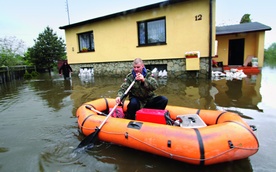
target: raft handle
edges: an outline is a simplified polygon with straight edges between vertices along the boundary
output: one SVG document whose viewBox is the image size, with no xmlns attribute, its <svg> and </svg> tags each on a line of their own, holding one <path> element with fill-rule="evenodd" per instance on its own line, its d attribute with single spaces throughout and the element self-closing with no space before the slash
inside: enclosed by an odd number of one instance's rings
<svg viewBox="0 0 276 172">
<path fill-rule="evenodd" d="M 168 140 L 167 145 L 170 149 L 171 147 L 171 140 Z"/>
<path fill-rule="evenodd" d="M 230 149 L 234 148 L 234 146 L 231 140 L 228 140 L 228 142 Z"/>
<path fill-rule="evenodd" d="M 128 139 L 128 132 L 125 133 L 125 138 Z"/>
<path fill-rule="evenodd" d="M 254 125 L 250 125 L 250 127 L 252 130 L 253 131 L 257 131 L 257 127 Z"/>
<path fill-rule="evenodd" d="M 142 122 L 130 121 L 127 127 L 129 128 L 138 129 L 138 130 L 141 129 L 143 123 Z"/>
<path fill-rule="evenodd" d="M 192 123 L 195 123 L 196 122 L 195 118 L 191 117 L 188 117 L 189 121 L 190 119 Z"/>
</svg>

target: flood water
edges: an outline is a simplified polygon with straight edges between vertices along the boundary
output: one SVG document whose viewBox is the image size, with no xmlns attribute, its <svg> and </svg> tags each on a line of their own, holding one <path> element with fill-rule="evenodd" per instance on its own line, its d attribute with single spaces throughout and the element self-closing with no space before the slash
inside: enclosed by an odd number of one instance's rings
<svg viewBox="0 0 276 172">
<path fill-rule="evenodd" d="M 204 109 L 216 109 L 234 111 L 243 117 L 249 124 L 257 127 L 256 135 L 259 140 L 260 148 L 256 154 L 246 159 L 202 167 L 192 165 L 128 148 L 107 143 L 101 143 L 89 151 L 73 152 L 74 148 L 79 144 L 83 137 L 78 131 L 75 113 L 77 109 L 82 103 L 102 97 L 108 97 L 115 98 L 118 89 L 124 78 L 94 78 L 88 77 L 80 79 L 75 72 L 69 82 L 56 74 L 50 76 L 46 74 L 29 81 L 16 81 L 0 85 L 0 172 L 9 172 L 25 171 L 32 172 L 65 172 L 98 171 L 102 172 L 113 171 L 123 172 L 136 171 L 175 171 L 198 172 L 206 171 L 235 172 L 268 172 L 276 170 L 276 153 L 275 144 L 276 136 L 275 132 L 276 120 L 275 92 L 276 86 L 276 69 L 263 68 L 261 73 L 257 75 L 249 75 L 241 80 L 214 80 L 210 81 L 202 80 L 170 79 L 159 79 L 160 87 L 156 93 L 169 97 L 169 104 Z"/>
</svg>

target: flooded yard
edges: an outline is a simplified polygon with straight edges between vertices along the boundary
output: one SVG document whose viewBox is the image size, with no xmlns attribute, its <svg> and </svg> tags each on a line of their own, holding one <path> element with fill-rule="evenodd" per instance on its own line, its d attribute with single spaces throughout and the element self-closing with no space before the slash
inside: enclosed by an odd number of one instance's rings
<svg viewBox="0 0 276 172">
<path fill-rule="evenodd" d="M 274 99 L 276 86 L 275 69 L 263 68 L 260 74 L 254 75 L 249 75 L 241 80 L 195 80 L 164 78 L 158 79 L 160 87 L 156 93 L 168 97 L 170 105 L 183 106 L 204 109 L 216 109 L 232 111 L 242 116 L 249 124 L 257 127 L 256 135 L 259 140 L 260 148 L 256 154 L 243 160 L 202 167 L 191 165 L 124 147 L 107 143 L 103 143 L 86 152 L 73 153 L 73 149 L 79 144 L 83 137 L 78 131 L 75 114 L 78 107 L 84 103 L 102 97 L 116 98 L 116 92 L 125 78 L 95 77 L 80 78 L 75 72 L 71 80 L 65 80 L 56 74 L 51 76 L 43 75 L 36 79 L 25 81 L 15 81 L 0 85 L 0 137 L 0 171 L 66 171 L 163 171 L 186 171 L 190 172 L 217 171 L 227 172 L 232 171 L 248 172 L 253 171 L 259 172 L 266 171 L 272 171 L 276 169 L 275 160 L 276 151 L 274 144 L 276 137 L 273 131 L 276 125 L 275 111 L 276 109 Z"/>
</svg>

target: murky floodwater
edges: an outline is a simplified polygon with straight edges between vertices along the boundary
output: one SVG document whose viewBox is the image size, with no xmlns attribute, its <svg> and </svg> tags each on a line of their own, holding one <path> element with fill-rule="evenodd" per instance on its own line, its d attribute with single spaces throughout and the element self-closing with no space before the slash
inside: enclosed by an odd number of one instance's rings
<svg viewBox="0 0 276 172">
<path fill-rule="evenodd" d="M 265 171 L 272 171 L 276 169 L 275 158 L 276 152 L 274 143 L 276 138 L 275 129 L 276 124 L 275 113 L 276 108 L 274 103 L 276 84 L 276 69 L 263 68 L 261 74 L 249 76 L 241 80 L 215 80 L 211 81 L 201 80 L 159 79 L 160 87 L 157 93 L 167 96 L 169 100 L 169 104 L 196 108 L 229 110 L 239 113 L 249 124 L 257 126 L 256 134 L 260 143 L 260 149 L 255 155 L 242 160 L 203 167 L 195 166 L 124 147 L 104 143 L 98 145 L 88 152 L 73 152 L 74 148 L 78 145 L 83 137 L 79 133 L 77 127 L 77 120 L 75 116 L 76 109 L 83 103 L 101 97 L 110 97 L 114 98 L 123 78 L 81 78 L 73 75 L 72 80 L 65 81 L 57 75 L 43 75 L 37 79 L 29 81 L 17 81 L 1 85 L 0 86 L 0 171 L 6 172 L 17 171 L 53 171 L 67 171 L 118 171 L 122 172 L 129 171 L 185 171 L 189 172 L 218 171 L 226 172 L 233 171 L 245 172 L 254 171 L 260 172 Z"/>
</svg>

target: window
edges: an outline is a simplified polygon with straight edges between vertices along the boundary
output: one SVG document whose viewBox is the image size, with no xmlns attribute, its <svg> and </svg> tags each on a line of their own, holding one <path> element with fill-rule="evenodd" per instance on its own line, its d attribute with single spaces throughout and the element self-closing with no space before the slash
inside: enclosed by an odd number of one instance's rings
<svg viewBox="0 0 276 172">
<path fill-rule="evenodd" d="M 165 18 L 158 18 L 160 19 L 150 20 L 146 21 L 138 22 L 138 36 L 139 46 L 148 45 L 155 45 L 166 44 L 166 33 Z"/>
<path fill-rule="evenodd" d="M 93 31 L 92 31 L 90 32 L 89 32 L 78 34 L 79 48 L 79 50 L 80 52 L 93 51 L 95 50 L 94 44 L 94 40 Z"/>
</svg>

